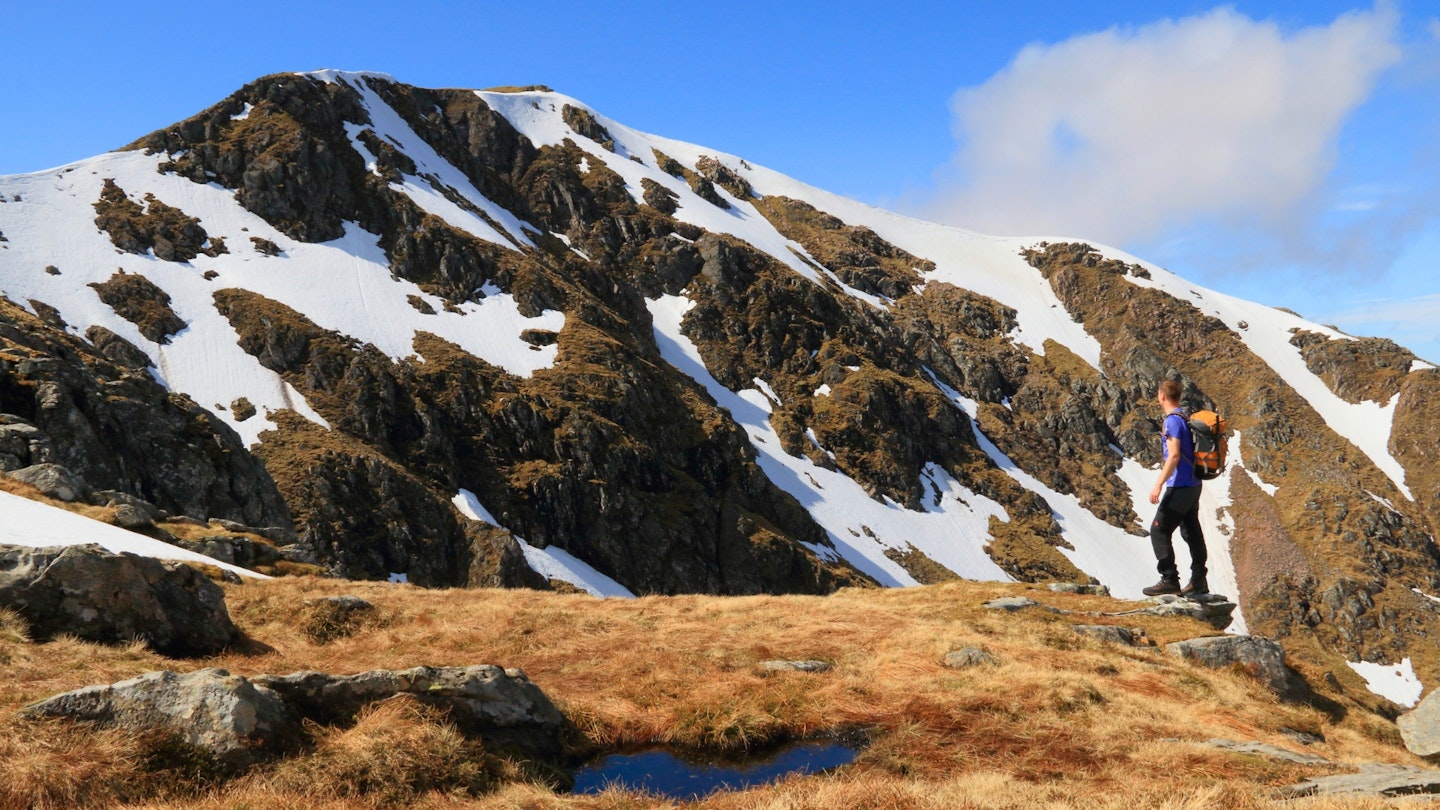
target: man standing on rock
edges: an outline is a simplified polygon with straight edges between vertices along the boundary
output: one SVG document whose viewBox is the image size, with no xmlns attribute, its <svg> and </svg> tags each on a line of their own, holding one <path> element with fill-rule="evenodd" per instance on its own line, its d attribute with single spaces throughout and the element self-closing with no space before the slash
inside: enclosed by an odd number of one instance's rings
<svg viewBox="0 0 1440 810">
<path fill-rule="evenodd" d="M 1198 513 L 1202 482 L 1194 476 L 1194 445 L 1188 421 L 1180 407 L 1181 387 L 1175 380 L 1165 380 L 1158 386 L 1157 399 L 1165 414 L 1162 430 L 1164 462 L 1149 499 L 1159 506 L 1149 531 L 1161 579 L 1154 585 L 1143 589 L 1144 595 L 1179 594 L 1187 595 L 1208 593 L 1206 560 L 1207 554 Z M 1171 537 L 1177 526 L 1190 551 L 1191 563 L 1191 581 L 1181 588 Z"/>
</svg>

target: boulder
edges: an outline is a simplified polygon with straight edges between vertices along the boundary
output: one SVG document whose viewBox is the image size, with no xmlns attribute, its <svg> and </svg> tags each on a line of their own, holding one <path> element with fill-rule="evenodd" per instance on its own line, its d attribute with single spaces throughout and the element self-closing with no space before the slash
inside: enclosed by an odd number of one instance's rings
<svg viewBox="0 0 1440 810">
<path fill-rule="evenodd" d="M 66 502 L 72 502 L 84 498 L 88 489 L 82 480 L 68 469 L 60 465 L 47 463 L 41 463 L 11 471 L 5 474 L 11 478 L 33 486 L 47 496 Z"/>
<path fill-rule="evenodd" d="M 943 665 L 949 668 L 960 669 L 984 665 L 989 666 L 995 666 L 999 664 L 998 660 L 988 652 L 976 647 L 966 647 L 959 650 L 948 652 L 943 659 Z"/>
<path fill-rule="evenodd" d="M 1053 592 L 1085 595 L 1110 596 L 1110 590 L 1105 585 L 1053 582 L 1048 584 L 1048 589 Z"/>
<path fill-rule="evenodd" d="M 24 618 L 34 639 L 47 639 L 64 633 L 100 643 L 124 643 L 140 638 L 161 654 L 177 657 L 210 655 L 223 649 L 238 635 L 226 608 L 223 589 L 190 565 L 127 553 L 115 554 L 97 545 L 39 548 L 0 546 L 0 606 L 15 610 Z"/>
<path fill-rule="evenodd" d="M 401 671 L 377 670 L 342 677 L 309 670 L 282 676 L 265 675 L 254 678 L 256 684 L 276 692 L 298 715 L 321 724 L 349 723 L 365 706 L 405 693 L 426 704 L 443 708 L 462 732 L 542 756 L 555 756 L 561 754 L 561 735 L 569 723 L 538 686 L 530 682 L 522 670 L 489 665 L 462 667 L 418 667 Z"/>
<path fill-rule="evenodd" d="M 1397 723 L 1407 749 L 1418 756 L 1430 758 L 1440 756 L 1440 698 L 1436 698 L 1440 692 L 1433 691 L 1413 709 L 1399 716 Z"/>
<path fill-rule="evenodd" d="M 998 610 L 1009 612 L 1015 612 L 1030 607 L 1036 606 L 1040 603 L 1026 597 L 1002 597 L 985 602 L 982 606 L 987 609 Z"/>
<path fill-rule="evenodd" d="M 1110 625 L 1073 625 L 1072 629 L 1077 633 L 1095 638 L 1102 641 L 1135 647 L 1150 642 L 1142 628 L 1127 628 Z"/>
<path fill-rule="evenodd" d="M 60 717 L 102 725 L 159 731 L 176 735 L 184 743 L 206 751 L 227 769 L 239 770 L 253 764 L 265 754 L 285 750 L 300 739 L 299 719 L 275 692 L 225 670 L 212 668 L 184 674 L 168 671 L 152 672 L 115 684 L 85 687 L 32 704 L 20 712 L 26 718 Z"/>
<path fill-rule="evenodd" d="M 1284 663 L 1284 649 L 1274 641 L 1252 636 L 1214 636 L 1187 640 L 1167 645 L 1167 651 L 1172 655 L 1212 668 L 1226 668 L 1237 664 L 1262 683 L 1283 700 L 1291 702 L 1300 702 L 1308 699 L 1312 692 L 1303 679 Z"/>
</svg>

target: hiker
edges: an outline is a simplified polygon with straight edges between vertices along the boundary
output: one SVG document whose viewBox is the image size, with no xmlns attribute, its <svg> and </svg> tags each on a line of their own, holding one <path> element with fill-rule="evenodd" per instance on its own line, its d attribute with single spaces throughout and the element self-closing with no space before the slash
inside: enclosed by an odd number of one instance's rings
<svg viewBox="0 0 1440 810">
<path fill-rule="evenodd" d="M 1206 560 L 1207 554 L 1199 518 L 1200 481 L 1194 474 L 1194 443 L 1188 419 L 1180 408 L 1181 385 L 1173 380 L 1165 380 L 1158 386 L 1157 399 L 1165 414 L 1162 430 L 1164 462 L 1149 499 L 1159 506 L 1149 531 L 1160 577 L 1159 583 L 1141 590 L 1145 595 L 1178 594 L 1187 595 L 1208 593 Z M 1181 588 L 1171 537 L 1177 526 L 1191 554 L 1191 580 Z"/>
</svg>

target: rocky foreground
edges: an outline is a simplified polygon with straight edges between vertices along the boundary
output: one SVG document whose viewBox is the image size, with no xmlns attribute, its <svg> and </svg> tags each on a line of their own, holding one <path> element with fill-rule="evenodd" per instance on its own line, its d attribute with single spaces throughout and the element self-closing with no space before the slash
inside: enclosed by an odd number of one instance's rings
<svg viewBox="0 0 1440 810">
<path fill-rule="evenodd" d="M 1127 805 L 1152 806 L 1182 794 L 1194 806 L 1251 807 L 1301 796 L 1334 795 L 1327 807 L 1364 806 L 1364 798 L 1440 791 L 1440 772 L 1404 748 L 1437 729 L 1427 704 L 1393 722 L 1400 709 L 1337 689 L 1335 678 L 1287 657 L 1275 642 L 1217 632 L 1230 608 L 1223 599 L 1118 602 L 1094 588 L 963 582 L 900 590 L 846 589 L 826 597 L 653 597 L 620 601 L 534 591 L 444 590 L 301 577 L 218 585 L 203 579 L 196 592 L 219 591 L 232 627 L 229 646 L 191 658 L 156 651 L 160 635 L 86 641 L 60 626 L 32 636 L 44 567 L 114 566 L 114 556 L 83 549 L 29 552 L 30 565 L 0 567 L 0 595 L 27 581 L 30 602 L 9 601 L 0 624 L 0 757 L 12 765 L 0 789 L 0 807 L 107 806 L 142 800 L 148 807 L 417 806 L 667 806 L 667 801 L 611 794 L 588 798 L 566 796 L 569 770 L 593 754 L 639 744 L 662 744 L 684 751 L 747 752 L 784 740 L 843 732 L 866 742 L 857 760 L 838 772 L 706 799 L 705 806 L 1119 807 L 1116 785 L 1125 784 Z M 100 611 L 81 606 L 69 615 L 82 623 Z"/>
</svg>

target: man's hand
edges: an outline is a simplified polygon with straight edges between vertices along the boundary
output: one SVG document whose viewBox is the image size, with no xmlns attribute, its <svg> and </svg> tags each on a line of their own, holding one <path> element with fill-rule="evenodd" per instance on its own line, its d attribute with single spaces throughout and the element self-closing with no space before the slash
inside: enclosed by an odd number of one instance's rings
<svg viewBox="0 0 1440 810">
<path fill-rule="evenodd" d="M 1164 483 L 1162 481 L 1156 483 L 1149 496 L 1149 500 L 1151 504 L 1158 504 L 1163 490 Z"/>
</svg>

